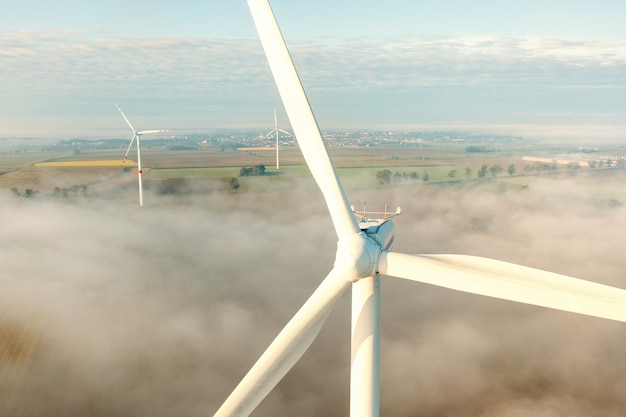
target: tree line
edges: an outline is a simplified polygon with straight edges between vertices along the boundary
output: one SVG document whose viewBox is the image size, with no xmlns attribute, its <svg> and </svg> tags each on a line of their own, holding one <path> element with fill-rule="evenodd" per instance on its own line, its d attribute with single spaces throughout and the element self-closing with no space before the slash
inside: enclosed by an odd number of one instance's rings
<svg viewBox="0 0 626 417">
<path fill-rule="evenodd" d="M 81 196 L 87 196 L 87 191 L 88 189 L 86 185 L 74 185 L 70 187 L 63 187 L 55 186 L 52 192 L 52 196 L 59 198 L 67 198 Z M 29 188 L 25 190 L 21 194 L 17 188 L 13 187 L 11 190 L 13 194 L 17 197 L 33 198 L 40 192 Z"/>
<path fill-rule="evenodd" d="M 419 173 L 415 171 L 407 173 L 406 171 L 402 172 L 397 171 L 393 172 L 388 169 L 376 171 L 376 179 L 379 184 L 387 184 L 404 182 L 409 181 L 416 181 L 420 180 L 426 182 L 430 180 L 430 174 L 426 171 Z M 485 178 L 489 173 L 494 178 L 503 172 L 504 168 L 498 164 L 488 167 L 485 163 L 477 170 L 476 174 L 478 178 Z M 506 170 L 509 175 L 514 175 L 516 172 L 515 164 L 510 164 Z M 464 174 L 467 179 L 471 178 L 474 172 L 472 168 L 466 167 Z M 457 178 L 458 169 L 452 169 L 447 174 L 447 178 Z"/>
<path fill-rule="evenodd" d="M 262 164 L 260 164 L 255 166 L 249 167 L 242 167 L 240 170 L 240 177 L 247 176 L 259 176 L 264 174 L 266 169 L 266 167 Z"/>
</svg>

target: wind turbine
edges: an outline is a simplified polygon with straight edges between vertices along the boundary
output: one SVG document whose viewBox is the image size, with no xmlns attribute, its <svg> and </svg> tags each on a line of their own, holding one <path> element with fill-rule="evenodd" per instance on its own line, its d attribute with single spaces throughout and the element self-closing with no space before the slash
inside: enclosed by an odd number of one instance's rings
<svg viewBox="0 0 626 417">
<path fill-rule="evenodd" d="M 267 0 L 247 0 L 276 83 L 304 157 L 326 201 L 338 239 L 334 267 L 310 297 L 278 335 L 218 410 L 215 417 L 248 416 L 300 358 L 316 337 L 335 303 L 348 287 L 352 287 L 352 302 L 350 412 L 351 417 L 374 417 L 379 415 L 379 341 L 380 284 L 381 276 L 395 277 L 481 295 L 581 314 L 626 322 L 626 290 L 487 258 L 462 255 L 412 255 L 392 252 L 393 224 L 389 218 L 356 220 L 334 168 L 286 46 Z"/>
<path fill-rule="evenodd" d="M 142 176 L 142 170 L 140 148 L 140 139 L 141 135 L 146 134 L 167 132 L 167 130 L 152 130 L 136 131 L 118 104 L 115 104 L 123 118 L 131 129 L 133 133 L 132 137 L 121 165 L 124 165 L 127 159 L 130 150 L 136 138 L 137 154 L 137 163 L 139 190 L 139 205 L 143 207 L 143 199 Z"/>
<path fill-rule="evenodd" d="M 290 136 L 294 136 L 292 134 L 278 127 L 276 111 L 275 107 L 274 110 L 274 118 L 275 124 L 274 129 L 265 135 L 267 139 L 271 134 L 275 133 L 276 135 L 276 169 L 278 170 L 280 169 L 279 158 L 279 132 L 281 132 Z"/>
</svg>

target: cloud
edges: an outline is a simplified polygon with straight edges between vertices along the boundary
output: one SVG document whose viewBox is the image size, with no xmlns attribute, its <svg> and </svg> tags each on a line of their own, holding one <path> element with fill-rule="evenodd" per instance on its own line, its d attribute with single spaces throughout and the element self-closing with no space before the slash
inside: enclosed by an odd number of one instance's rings
<svg viewBox="0 0 626 417">
<path fill-rule="evenodd" d="M 0 415 L 124 415 L 128 416 L 211 415 L 262 351 L 332 267 L 336 240 L 319 192 L 308 183 L 295 190 L 267 194 L 201 195 L 184 199 L 151 196 L 149 204 L 139 211 L 133 201 L 99 198 L 66 204 L 39 197 L 27 200 L 2 195 L 0 274 L 0 331 L 8 328 L 21 337 L 22 360 L 0 359 L 4 377 L 0 377 Z M 454 416 L 621 415 L 626 404 L 626 374 L 621 358 L 625 338 L 622 324 L 510 303 L 382 277 L 382 413 L 390 416 L 427 415 Z M 626 222 L 626 209 L 609 203 L 613 199 L 624 202 L 622 172 L 541 179 L 523 190 L 493 185 L 442 188 L 433 186 L 372 190 L 348 190 L 353 201 L 367 201 L 370 208 L 385 201 L 402 206 L 404 214 L 396 219 L 396 250 L 408 253 L 463 253 L 494 257 L 626 288 L 621 228 Z M 290 415 L 346 415 L 348 406 L 349 334 L 349 296 L 342 297 L 316 343 L 254 414 L 261 416 Z"/>
<path fill-rule="evenodd" d="M 260 60 L 261 56 L 250 47 L 252 42 L 220 40 L 207 41 L 196 39 L 133 39 L 103 36 L 89 32 L 50 31 L 37 33 L 27 32 L 5 34 L 2 39 L 4 55 L 2 71 L 10 77 L 11 84 L 4 86 L 16 92 L 56 92 L 66 94 L 102 95 L 108 92 L 124 96 L 135 95 L 146 97 L 177 94 L 180 98 L 193 93 L 209 94 L 219 85 L 225 91 L 227 86 L 234 87 L 232 81 L 244 66 L 247 74 L 252 76 L 246 82 L 257 82 L 265 77 L 258 76 L 257 65 L 250 67 L 240 57 Z"/>
<path fill-rule="evenodd" d="M 548 38 L 453 38 L 433 37 L 377 40 L 348 40 L 336 43 L 302 42 L 289 43 L 301 76 L 321 122 L 330 128 L 376 123 L 404 125 L 446 122 L 499 123 L 574 123 L 611 124 L 622 123 L 626 44 L 618 42 Z M 105 107 L 115 101 L 136 104 L 139 113 L 158 117 L 172 127 L 204 127 L 219 124 L 224 127 L 259 123 L 265 113 L 260 109 L 277 106 L 278 97 L 257 39 L 145 39 L 125 38 L 97 32 L 56 30 L 44 32 L 7 32 L 0 34 L 0 69 L 4 82 L 0 90 L 6 98 L 0 112 L 7 120 L 5 125 L 14 129 L 30 116 L 40 118 L 33 128 L 55 124 L 69 128 L 79 120 L 93 129 L 111 128 L 110 119 L 104 119 Z"/>
</svg>

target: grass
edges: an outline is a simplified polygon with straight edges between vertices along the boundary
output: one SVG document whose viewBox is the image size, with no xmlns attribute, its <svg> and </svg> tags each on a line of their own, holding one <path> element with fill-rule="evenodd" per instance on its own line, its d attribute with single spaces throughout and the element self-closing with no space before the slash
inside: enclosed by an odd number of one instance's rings
<svg viewBox="0 0 626 417">
<path fill-rule="evenodd" d="M 188 168 L 151 168 L 145 178 L 158 180 L 163 179 L 183 179 L 187 178 L 191 179 L 204 178 L 221 178 L 238 177 L 239 175 L 240 167 L 192 167 Z"/>
</svg>

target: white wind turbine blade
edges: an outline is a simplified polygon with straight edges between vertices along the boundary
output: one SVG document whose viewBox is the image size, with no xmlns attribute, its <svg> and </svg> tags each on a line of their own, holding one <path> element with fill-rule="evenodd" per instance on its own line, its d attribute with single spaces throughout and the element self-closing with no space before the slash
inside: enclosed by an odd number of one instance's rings
<svg viewBox="0 0 626 417">
<path fill-rule="evenodd" d="M 116 102 L 115 105 L 118 110 L 127 124 L 131 129 L 133 133 L 133 135 L 130 142 L 125 154 L 122 162 L 122 166 L 124 165 L 128 157 L 128 155 L 132 146 L 132 145 L 137 137 L 138 134 L 122 110 Z"/>
<path fill-rule="evenodd" d="M 128 155 L 136 137 L 138 137 L 137 136 L 136 132 L 132 137 L 130 142 L 125 153 L 122 163 L 122 165 L 123 167 L 126 161 L 127 161 Z"/>
<path fill-rule="evenodd" d="M 123 118 L 131 129 L 133 133 L 133 135 L 137 134 L 136 130 L 134 128 L 122 110 L 117 103 L 115 105 L 118 110 L 122 116 Z"/>
<path fill-rule="evenodd" d="M 277 118 L 276 109 L 274 109 L 274 118 L 275 124 L 273 129 L 264 136 L 267 138 L 272 134 L 276 132 L 280 132 L 285 134 L 291 137 L 294 135 L 285 130 L 278 127 Z"/>
<path fill-rule="evenodd" d="M 161 133 L 168 132 L 168 130 L 143 130 L 145 131 L 140 131 L 136 133 L 139 135 L 155 133 Z"/>
<path fill-rule="evenodd" d="M 350 281 L 340 269 L 334 268 L 301 308 L 286 325 L 214 415 L 214 417 L 244 417 L 249 415 L 302 356 L 317 336 L 337 300 L 350 285 Z"/>
<path fill-rule="evenodd" d="M 384 275 L 402 278 L 470 293 L 602 318 L 626 322 L 626 290 L 563 275 L 487 258 L 463 255 L 410 255 L 391 252 L 383 252 L 380 257 L 379 272 Z"/>
<path fill-rule="evenodd" d="M 361 232 L 352 213 L 347 198 L 338 178 L 305 93 L 285 43 L 270 6 L 267 0 L 247 0 L 275 81 L 303 155 L 312 174 L 322 192 L 329 210 L 339 240 L 346 239 Z"/>
</svg>

